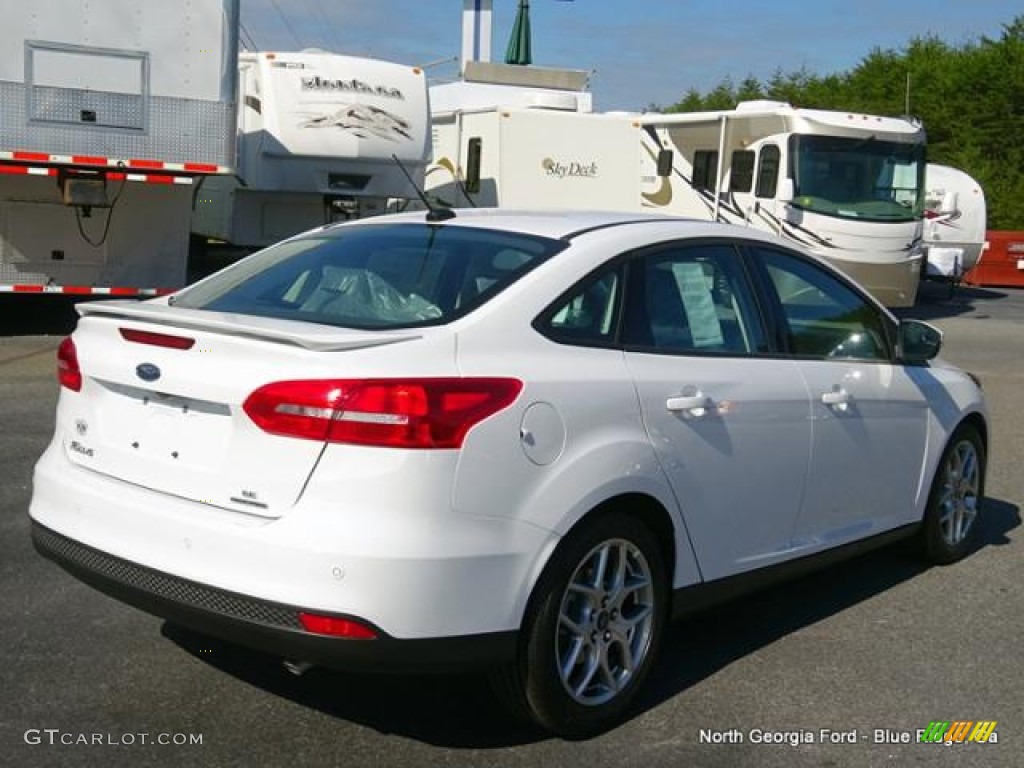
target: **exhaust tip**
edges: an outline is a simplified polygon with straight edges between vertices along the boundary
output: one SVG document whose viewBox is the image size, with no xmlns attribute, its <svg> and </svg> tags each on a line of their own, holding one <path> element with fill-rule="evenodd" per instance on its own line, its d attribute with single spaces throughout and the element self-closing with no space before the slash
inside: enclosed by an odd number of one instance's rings
<svg viewBox="0 0 1024 768">
<path fill-rule="evenodd" d="M 300 661 L 285 659 L 282 663 L 283 668 L 289 673 L 296 677 L 301 677 L 314 666 L 312 663 L 304 661 Z"/>
</svg>

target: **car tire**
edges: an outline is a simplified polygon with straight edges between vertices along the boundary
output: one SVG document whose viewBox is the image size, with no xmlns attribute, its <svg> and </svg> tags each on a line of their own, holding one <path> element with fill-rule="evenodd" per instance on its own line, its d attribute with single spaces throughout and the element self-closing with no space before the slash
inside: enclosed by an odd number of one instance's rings
<svg viewBox="0 0 1024 768">
<path fill-rule="evenodd" d="M 571 739 L 586 738 L 608 729 L 620 720 L 655 662 L 666 620 L 668 604 L 668 582 L 664 555 L 653 532 L 638 519 L 612 513 L 599 513 L 564 538 L 534 590 L 523 626 L 518 662 L 492 675 L 492 684 L 500 699 L 516 714 L 526 716 L 553 733 Z"/>
<path fill-rule="evenodd" d="M 948 564 L 958 561 L 968 554 L 976 539 L 980 525 L 986 463 L 985 445 L 976 429 L 966 423 L 955 430 L 944 451 L 935 473 L 924 518 L 922 536 L 925 556 L 931 563 Z"/>
</svg>

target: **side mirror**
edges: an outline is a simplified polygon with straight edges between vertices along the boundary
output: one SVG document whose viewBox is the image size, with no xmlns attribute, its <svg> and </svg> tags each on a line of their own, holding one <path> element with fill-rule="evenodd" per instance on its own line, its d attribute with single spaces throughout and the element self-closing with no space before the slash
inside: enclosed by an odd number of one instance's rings
<svg viewBox="0 0 1024 768">
<path fill-rule="evenodd" d="M 783 178 L 779 183 L 776 195 L 776 199 L 780 202 L 788 203 L 793 201 L 795 194 L 794 181 L 790 178 Z"/>
<path fill-rule="evenodd" d="M 943 334 L 941 330 L 923 321 L 908 319 L 900 320 L 898 328 L 898 349 L 900 361 L 906 363 L 922 363 L 935 358 L 938 354 L 942 344 Z"/>
</svg>

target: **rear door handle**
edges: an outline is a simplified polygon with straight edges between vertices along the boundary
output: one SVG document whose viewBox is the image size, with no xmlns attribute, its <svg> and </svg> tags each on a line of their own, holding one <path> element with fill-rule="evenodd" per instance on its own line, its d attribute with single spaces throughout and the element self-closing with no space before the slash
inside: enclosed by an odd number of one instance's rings
<svg viewBox="0 0 1024 768">
<path fill-rule="evenodd" d="M 822 403 L 838 410 L 846 410 L 850 402 L 851 398 L 850 394 L 843 388 L 837 387 L 831 391 L 823 393 L 821 396 Z"/>
</svg>

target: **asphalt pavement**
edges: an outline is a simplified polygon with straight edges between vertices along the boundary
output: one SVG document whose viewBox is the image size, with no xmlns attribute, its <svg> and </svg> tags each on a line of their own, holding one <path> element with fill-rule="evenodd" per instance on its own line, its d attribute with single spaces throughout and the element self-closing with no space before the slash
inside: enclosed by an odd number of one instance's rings
<svg viewBox="0 0 1024 768">
<path fill-rule="evenodd" d="M 54 374 L 55 347 L 74 319 L 68 303 L 22 310 L 16 302 L 0 305 L 0 538 L 0 765 L 21 766 L 577 766 L 835 766 L 1024 766 L 1024 666 L 1020 659 L 1024 626 L 1024 567 L 1019 509 L 1024 489 L 1024 290 L 962 288 L 952 299 L 927 285 L 918 306 L 904 314 L 928 318 L 946 331 L 944 357 L 980 375 L 992 409 L 990 463 L 980 547 L 964 561 L 949 567 L 926 568 L 904 547 L 892 547 L 674 624 L 653 678 L 628 721 L 606 735 L 581 743 L 565 742 L 509 720 L 478 676 L 369 677 L 315 669 L 299 679 L 284 672 L 277 660 L 195 635 L 116 602 L 86 587 L 33 552 L 27 517 L 33 464 L 50 438 L 58 388 Z M 937 720 L 996 720 L 997 744 L 917 744 L 916 731 Z"/>
</svg>

